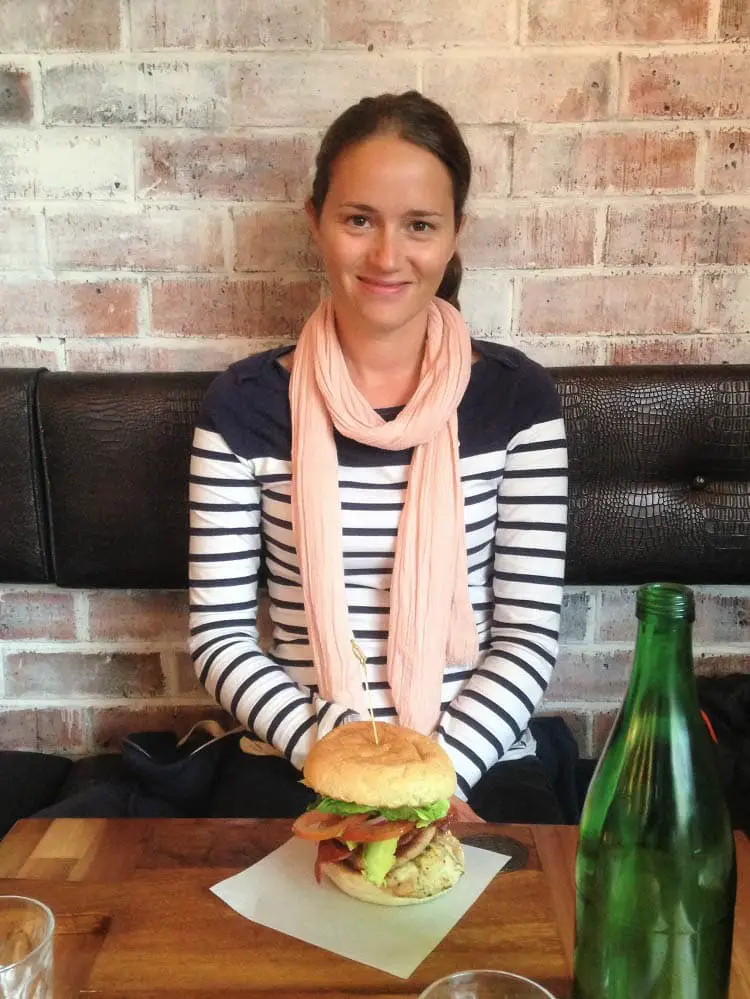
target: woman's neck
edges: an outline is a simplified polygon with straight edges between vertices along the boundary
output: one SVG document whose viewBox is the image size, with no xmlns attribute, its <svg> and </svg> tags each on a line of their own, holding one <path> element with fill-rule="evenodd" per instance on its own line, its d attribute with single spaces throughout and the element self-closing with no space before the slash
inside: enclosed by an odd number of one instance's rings
<svg viewBox="0 0 750 999">
<path fill-rule="evenodd" d="M 419 383 L 426 344 L 426 322 L 416 325 L 411 329 L 402 329 L 396 334 L 366 337 L 359 335 L 348 336 L 345 326 L 337 331 L 348 372 L 353 383 L 374 409 L 405 405 L 413 395 Z"/>
</svg>

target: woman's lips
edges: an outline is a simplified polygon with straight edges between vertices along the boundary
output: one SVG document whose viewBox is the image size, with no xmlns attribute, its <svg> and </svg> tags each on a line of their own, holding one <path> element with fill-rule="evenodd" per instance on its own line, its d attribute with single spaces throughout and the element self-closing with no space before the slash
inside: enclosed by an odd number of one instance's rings
<svg viewBox="0 0 750 999">
<path fill-rule="evenodd" d="M 408 282 L 385 282 L 360 276 L 357 278 L 367 291 L 377 295 L 390 296 L 395 295 L 407 287 Z"/>
</svg>

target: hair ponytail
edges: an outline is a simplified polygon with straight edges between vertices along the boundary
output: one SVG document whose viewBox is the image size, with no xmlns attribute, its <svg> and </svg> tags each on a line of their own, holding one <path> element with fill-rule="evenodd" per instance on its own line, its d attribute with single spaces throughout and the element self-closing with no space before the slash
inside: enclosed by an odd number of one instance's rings
<svg viewBox="0 0 750 999">
<path fill-rule="evenodd" d="M 462 263 L 458 251 L 452 256 L 447 265 L 440 285 L 436 293 L 436 297 L 443 299 L 460 311 L 460 306 L 458 297 L 463 273 Z"/>
</svg>

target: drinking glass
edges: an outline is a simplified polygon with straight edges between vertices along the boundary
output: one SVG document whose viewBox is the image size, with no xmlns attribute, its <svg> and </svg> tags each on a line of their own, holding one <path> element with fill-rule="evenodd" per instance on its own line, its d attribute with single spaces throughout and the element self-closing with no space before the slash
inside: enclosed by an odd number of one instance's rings
<svg viewBox="0 0 750 999">
<path fill-rule="evenodd" d="M 436 981 L 423 992 L 418 999 L 544 999 L 554 999 L 553 995 L 541 986 L 526 978 L 507 972 L 495 970 L 473 970 L 453 974 Z"/>
<path fill-rule="evenodd" d="M 52 995 L 53 942 L 54 916 L 47 906 L 36 900 L 19 896 L 0 896 L 0 999 L 46 999 Z"/>
</svg>

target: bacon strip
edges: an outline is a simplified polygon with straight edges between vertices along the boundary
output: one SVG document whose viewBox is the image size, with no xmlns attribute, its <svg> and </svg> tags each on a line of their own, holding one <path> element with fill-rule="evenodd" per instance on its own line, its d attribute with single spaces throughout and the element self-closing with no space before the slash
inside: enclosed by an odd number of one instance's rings
<svg viewBox="0 0 750 999">
<path fill-rule="evenodd" d="M 350 856 L 352 852 L 345 844 L 335 839 L 329 839 L 319 842 L 317 854 L 314 869 L 315 876 L 317 883 L 321 882 L 323 873 L 322 869 L 325 864 L 343 860 Z"/>
</svg>

